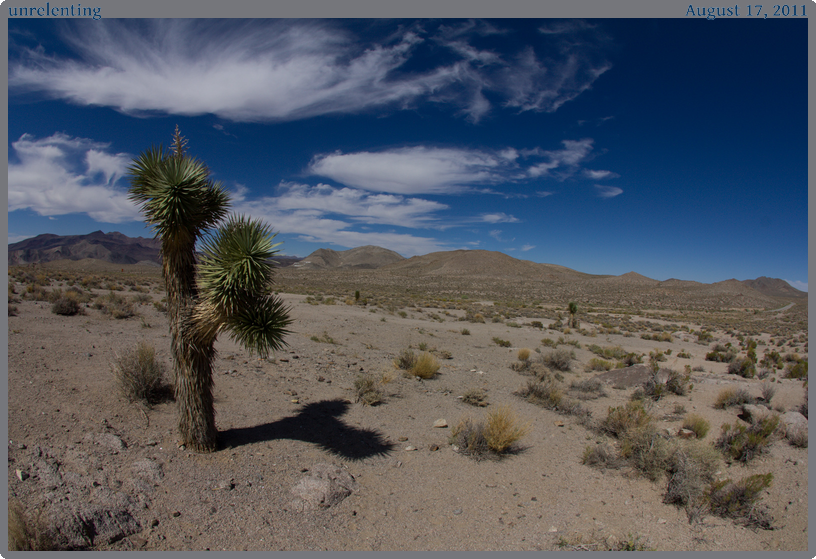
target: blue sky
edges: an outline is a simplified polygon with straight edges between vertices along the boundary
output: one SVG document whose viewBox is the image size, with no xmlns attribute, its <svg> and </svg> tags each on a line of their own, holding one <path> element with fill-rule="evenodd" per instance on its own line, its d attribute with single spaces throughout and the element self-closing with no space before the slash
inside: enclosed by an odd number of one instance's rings
<svg viewBox="0 0 816 559">
<path fill-rule="evenodd" d="M 169 144 L 175 124 L 189 141 L 190 153 L 206 162 L 214 176 L 233 193 L 233 210 L 268 220 L 287 254 L 304 256 L 321 247 L 340 250 L 373 243 L 409 256 L 459 248 L 497 250 L 521 259 L 557 264 L 588 273 L 617 275 L 632 271 L 657 279 L 681 278 L 709 283 L 734 278 L 779 277 L 807 290 L 807 22 L 803 19 L 731 19 L 267 20 L 9 19 L 8 199 L 9 243 L 42 233 L 83 234 L 98 230 L 152 237 L 127 195 L 127 166 L 150 145 Z"/>
</svg>

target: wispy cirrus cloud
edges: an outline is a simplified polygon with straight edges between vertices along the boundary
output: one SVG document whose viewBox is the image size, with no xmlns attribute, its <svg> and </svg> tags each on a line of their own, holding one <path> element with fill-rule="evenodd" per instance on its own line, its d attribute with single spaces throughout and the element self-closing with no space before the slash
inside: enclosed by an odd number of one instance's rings
<svg viewBox="0 0 816 559">
<path fill-rule="evenodd" d="M 49 137 L 38 139 L 26 133 L 11 145 L 8 170 L 8 211 L 29 209 L 42 216 L 54 216 L 75 213 L 83 213 L 100 222 L 115 223 L 139 219 L 139 209 L 127 199 L 126 187 L 119 186 L 119 179 L 124 176 L 131 161 L 130 155 L 110 153 L 106 144 L 87 139 L 72 137 L 59 132 Z"/>
<path fill-rule="evenodd" d="M 450 148 L 432 148 L 419 146 L 374 152 L 338 153 L 317 156 L 309 166 L 309 173 L 326 177 L 346 185 L 367 190 L 403 194 L 457 194 L 469 191 L 475 186 L 495 184 L 509 181 L 520 176 L 515 159 L 517 154 L 513 149 L 495 152 Z"/>
<path fill-rule="evenodd" d="M 595 185 L 596 190 L 597 189 L 599 197 L 607 199 L 609 198 L 613 198 L 623 193 L 622 188 L 600 185 Z"/>
<path fill-rule="evenodd" d="M 505 34 L 498 27 L 482 22 L 432 28 L 432 23 L 416 24 L 384 38 L 365 39 L 355 36 L 336 21 L 163 20 L 73 22 L 64 38 L 73 51 L 73 56 L 49 55 L 38 48 L 14 53 L 9 65 L 9 86 L 13 92 L 35 91 L 83 105 L 108 106 L 129 114 L 215 115 L 233 121 L 295 120 L 322 115 L 360 112 L 376 108 L 403 109 L 425 102 L 448 105 L 475 122 L 481 119 L 497 105 L 524 111 L 553 111 L 591 86 L 610 66 L 595 55 L 589 41 L 574 42 L 558 56 L 542 59 L 531 45 L 508 57 L 475 44 L 481 36 Z M 432 63 L 424 50 L 429 41 L 445 51 L 444 62 Z"/>
</svg>

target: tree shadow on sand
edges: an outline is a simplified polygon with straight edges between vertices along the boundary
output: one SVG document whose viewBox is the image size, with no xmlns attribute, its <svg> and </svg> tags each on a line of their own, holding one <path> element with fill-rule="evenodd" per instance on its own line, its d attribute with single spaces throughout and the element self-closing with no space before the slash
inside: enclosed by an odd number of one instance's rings
<svg viewBox="0 0 816 559">
<path fill-rule="evenodd" d="M 336 399 L 313 403 L 303 406 L 297 415 L 254 427 L 234 428 L 220 432 L 219 437 L 222 448 L 234 448 L 243 445 L 280 439 L 298 440 L 315 444 L 327 451 L 348 459 L 358 460 L 373 456 L 388 454 L 393 449 L 394 444 L 386 441 L 382 434 L 376 431 L 351 427 L 340 421 L 339 417 L 345 414 L 350 405 L 347 401 Z"/>
</svg>

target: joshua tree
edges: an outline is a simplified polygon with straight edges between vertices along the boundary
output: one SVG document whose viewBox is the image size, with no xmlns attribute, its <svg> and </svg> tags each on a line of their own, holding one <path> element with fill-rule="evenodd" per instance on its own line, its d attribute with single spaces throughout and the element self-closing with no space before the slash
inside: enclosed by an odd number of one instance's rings
<svg viewBox="0 0 816 559">
<path fill-rule="evenodd" d="M 212 389 L 212 363 L 215 356 L 214 342 L 218 333 L 225 330 L 240 344 L 263 357 L 285 345 L 286 328 L 291 322 L 287 310 L 271 290 L 273 263 L 271 259 L 277 252 L 269 227 L 261 222 L 240 216 L 230 216 L 218 230 L 212 229 L 228 216 L 229 196 L 220 183 L 211 181 L 208 168 L 201 162 L 185 154 L 186 142 L 176 127 L 173 146 L 167 153 L 161 146 L 143 152 L 130 168 L 131 186 L 128 196 L 137 204 L 161 241 L 162 270 L 166 288 L 175 378 L 175 395 L 179 412 L 178 424 L 183 444 L 199 452 L 214 451 L 217 445 Z M 201 254 L 196 256 L 196 242 L 202 239 Z"/>
<path fill-rule="evenodd" d="M 568 306 L 568 310 L 570 314 L 570 326 L 577 329 L 577 321 L 576 316 L 578 309 L 577 303 L 573 302 L 569 302 Z"/>
</svg>

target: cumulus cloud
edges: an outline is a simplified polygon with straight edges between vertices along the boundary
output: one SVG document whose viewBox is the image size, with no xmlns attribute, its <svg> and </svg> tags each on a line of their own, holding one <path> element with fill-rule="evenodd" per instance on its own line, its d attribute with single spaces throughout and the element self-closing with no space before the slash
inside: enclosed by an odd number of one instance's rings
<svg viewBox="0 0 816 559">
<path fill-rule="evenodd" d="M 523 111 L 553 111 L 585 90 L 610 66 L 593 54 L 590 41 L 563 43 L 572 46 L 544 60 L 529 46 L 513 54 L 475 46 L 477 38 L 502 32 L 489 24 L 478 22 L 423 31 L 418 24 L 380 39 L 364 40 L 354 36 L 336 21 L 175 20 L 177 19 L 72 21 L 64 40 L 74 50 L 71 57 L 47 54 L 41 49 L 15 52 L 9 64 L 9 86 L 14 92 L 35 91 L 84 105 L 108 106 L 129 114 L 159 113 L 185 115 L 214 114 L 231 121 L 266 121 L 303 119 L 319 115 L 357 112 L 377 108 L 409 108 L 426 101 L 451 105 L 460 113 L 477 122 L 497 104 Z M 444 50 L 444 56 L 429 57 L 422 47 L 431 43 Z"/>
<path fill-rule="evenodd" d="M 140 219 L 138 208 L 127 199 L 126 187 L 119 186 L 119 180 L 126 172 L 130 159 L 127 155 L 110 153 L 106 144 L 58 133 L 46 138 L 37 139 L 30 135 L 25 134 L 12 143 L 8 169 L 8 211 L 29 209 L 43 216 L 53 216 L 74 213 L 84 213 L 97 221 L 115 223 Z"/>
<path fill-rule="evenodd" d="M 615 197 L 623 193 L 623 189 L 616 187 L 605 186 L 599 185 L 594 186 L 598 191 L 598 196 L 606 199 Z"/>
<path fill-rule="evenodd" d="M 376 245 L 391 249 L 405 256 L 410 256 L 448 249 L 445 245 L 435 238 L 391 231 L 360 231 L 355 229 L 355 220 L 346 221 L 341 213 L 338 217 L 320 208 L 321 198 L 331 198 L 329 193 L 311 193 L 317 197 L 317 207 L 309 207 L 305 204 L 292 203 L 300 196 L 300 185 L 292 191 L 292 187 L 288 187 L 281 200 L 276 197 L 266 197 L 255 200 L 244 199 L 234 204 L 235 212 L 262 219 L 271 224 L 276 232 L 297 235 L 300 240 L 317 243 L 353 247 L 368 245 Z"/>
<path fill-rule="evenodd" d="M 356 222 L 369 224 L 392 225 L 414 228 L 430 227 L 435 228 L 443 228 L 434 214 L 449 208 L 444 204 L 433 201 L 387 194 L 379 194 L 373 195 L 361 190 L 349 188 L 337 189 L 325 184 L 314 186 L 291 183 L 282 183 L 280 195 L 274 198 L 274 204 L 277 209 L 283 211 L 310 211 L 325 214 L 335 214 L 347 216 Z"/>
</svg>

